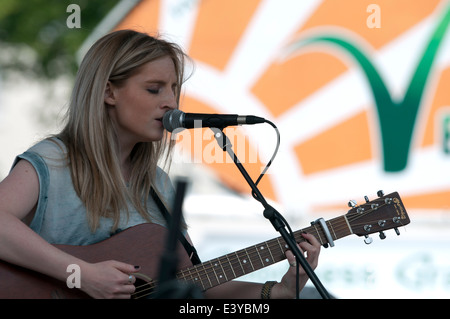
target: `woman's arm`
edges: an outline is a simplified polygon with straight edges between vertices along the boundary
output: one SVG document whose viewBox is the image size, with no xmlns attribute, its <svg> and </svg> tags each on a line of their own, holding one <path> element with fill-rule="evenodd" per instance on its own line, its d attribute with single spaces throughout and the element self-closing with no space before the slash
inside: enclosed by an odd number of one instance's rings
<svg viewBox="0 0 450 319">
<path fill-rule="evenodd" d="M 93 297 L 110 298 L 114 297 L 127 298 L 134 290 L 134 286 L 129 284 L 129 274 L 137 271 L 132 265 L 111 261 L 95 264 L 91 264 L 64 252 L 47 242 L 32 230 L 22 221 L 34 212 L 39 194 L 39 184 L 38 177 L 34 168 L 29 162 L 21 159 L 6 178 L 0 184 L 0 259 L 44 274 L 65 282 L 68 276 L 67 269 L 68 264 L 76 264 L 80 266 L 81 272 L 81 289 Z"/>
</svg>

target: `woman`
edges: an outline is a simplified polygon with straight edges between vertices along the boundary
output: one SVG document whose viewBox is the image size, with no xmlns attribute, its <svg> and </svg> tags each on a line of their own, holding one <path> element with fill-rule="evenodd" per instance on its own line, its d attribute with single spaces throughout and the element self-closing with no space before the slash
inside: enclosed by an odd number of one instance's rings
<svg viewBox="0 0 450 319">
<path fill-rule="evenodd" d="M 167 174 L 156 165 L 159 159 L 169 160 L 172 145 L 165 132 L 161 120 L 165 112 L 178 107 L 184 72 L 185 55 L 176 45 L 135 31 L 123 30 L 106 35 L 95 43 L 84 58 L 77 75 L 68 112 L 67 123 L 61 133 L 40 142 L 18 157 L 9 175 L 0 184 L 0 259 L 47 275 L 66 282 L 68 264 L 78 264 L 81 271 L 81 289 L 93 298 L 129 298 L 134 291 L 135 274 L 140 267 L 113 260 L 91 264 L 64 252 L 50 244 L 88 245 L 106 239 L 118 231 L 141 223 L 150 222 L 165 225 L 165 221 L 149 193 L 153 188 L 164 203 L 170 202 L 174 192 Z M 280 283 L 263 284 L 234 281 L 212 288 L 205 293 L 207 297 L 233 298 L 293 298 L 295 293 L 295 266 L 290 268 Z M 301 249 L 308 253 L 307 259 L 313 268 L 317 266 L 320 245 L 312 235 L 304 234 L 306 241 L 300 244 Z M 301 271 L 300 288 L 306 284 L 307 276 Z M 289 250 L 285 255 L 292 266 L 294 258 Z"/>
</svg>

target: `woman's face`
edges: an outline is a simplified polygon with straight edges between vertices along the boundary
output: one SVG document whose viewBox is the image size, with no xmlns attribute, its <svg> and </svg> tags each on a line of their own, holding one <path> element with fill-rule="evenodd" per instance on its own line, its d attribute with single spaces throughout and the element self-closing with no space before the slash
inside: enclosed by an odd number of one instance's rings
<svg viewBox="0 0 450 319">
<path fill-rule="evenodd" d="M 117 87 L 109 81 L 105 93 L 105 102 L 108 106 L 108 111 L 115 125 L 119 138 L 119 142 L 123 146 L 133 147 L 137 142 L 144 142 L 157 141 L 162 139 L 164 130 L 162 122 L 163 115 L 168 111 L 177 107 L 177 101 L 176 97 L 177 87 L 177 78 L 173 61 L 170 57 L 164 57 L 144 64 L 134 75 L 127 79 L 123 85 Z"/>
</svg>

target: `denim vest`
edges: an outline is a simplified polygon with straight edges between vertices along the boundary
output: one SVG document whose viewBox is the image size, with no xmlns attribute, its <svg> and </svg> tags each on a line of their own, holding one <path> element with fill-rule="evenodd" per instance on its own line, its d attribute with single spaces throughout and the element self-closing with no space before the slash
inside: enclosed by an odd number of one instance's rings
<svg viewBox="0 0 450 319">
<path fill-rule="evenodd" d="M 66 147 L 60 140 L 52 138 L 44 140 L 35 145 L 22 154 L 16 157 L 13 167 L 21 159 L 27 160 L 35 168 L 39 181 L 39 197 L 34 217 L 29 226 L 47 241 L 53 244 L 86 245 L 101 241 L 120 231 L 132 226 L 147 222 L 129 202 L 128 208 L 129 213 L 128 218 L 126 212 L 122 212 L 118 229 L 113 234 L 112 230 L 113 222 L 111 218 L 101 217 L 99 226 L 93 233 L 89 226 L 85 207 L 74 189 L 71 176 L 70 170 L 67 164 Z M 162 169 L 158 167 L 156 177 L 156 186 L 162 196 L 165 203 L 172 203 L 175 191 L 168 176 Z M 154 223 L 166 226 L 166 222 L 149 193 L 147 204 L 150 220 Z"/>
</svg>

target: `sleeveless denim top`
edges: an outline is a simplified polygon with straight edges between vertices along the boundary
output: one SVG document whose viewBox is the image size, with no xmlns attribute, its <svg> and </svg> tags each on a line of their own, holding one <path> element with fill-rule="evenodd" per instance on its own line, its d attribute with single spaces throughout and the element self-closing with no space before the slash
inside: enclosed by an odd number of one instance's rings
<svg viewBox="0 0 450 319">
<path fill-rule="evenodd" d="M 112 233 L 113 220 L 109 218 L 101 217 L 99 227 L 93 233 L 89 226 L 85 207 L 74 189 L 69 168 L 67 164 L 66 147 L 60 140 L 53 138 L 41 141 L 16 158 L 13 166 L 21 159 L 26 160 L 32 164 L 38 175 L 40 189 L 36 212 L 29 226 L 37 233 L 50 243 L 54 244 L 89 245 L 106 239 L 118 232 L 132 226 L 147 222 L 129 202 L 128 209 L 129 213 L 128 218 L 126 212 L 122 212 L 118 230 Z M 165 203 L 172 203 L 175 192 L 168 175 L 158 166 L 155 185 L 162 196 Z M 149 193 L 147 204 L 150 220 L 154 223 L 166 226 L 166 222 Z"/>
</svg>

